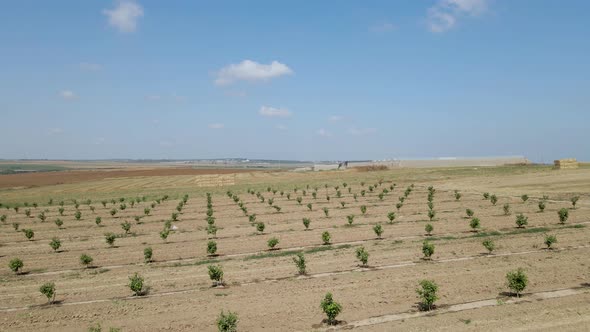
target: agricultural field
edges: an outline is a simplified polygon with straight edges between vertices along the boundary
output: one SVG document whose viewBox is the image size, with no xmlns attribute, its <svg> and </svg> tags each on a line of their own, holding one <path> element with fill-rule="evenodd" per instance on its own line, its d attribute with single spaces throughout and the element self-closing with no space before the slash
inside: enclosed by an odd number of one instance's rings
<svg viewBox="0 0 590 332">
<path fill-rule="evenodd" d="M 120 177 L 95 177 L 36 187 L 11 187 L 0 190 L 0 331 L 83 331 L 87 330 L 154 331 L 216 331 L 221 326 L 230 329 L 237 318 L 238 331 L 319 331 L 349 329 L 361 331 L 426 330 L 586 330 L 590 324 L 590 167 L 560 172 L 545 166 L 507 166 L 472 168 L 402 169 L 364 172 L 355 170 L 302 173 L 264 171 L 175 174 L 143 174 Z"/>
</svg>

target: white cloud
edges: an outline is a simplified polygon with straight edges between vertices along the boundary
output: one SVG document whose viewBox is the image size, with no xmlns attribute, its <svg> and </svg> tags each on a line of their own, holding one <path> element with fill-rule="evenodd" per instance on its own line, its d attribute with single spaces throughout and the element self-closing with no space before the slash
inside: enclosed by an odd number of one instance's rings
<svg viewBox="0 0 590 332">
<path fill-rule="evenodd" d="M 325 137 L 331 137 L 332 135 L 332 134 L 323 128 L 322 128 L 318 130 L 317 129 L 316 133 L 318 136 Z"/>
<path fill-rule="evenodd" d="M 59 94 L 61 97 L 62 98 L 66 100 L 72 100 L 77 98 L 77 95 L 73 92 L 70 90 L 62 90 Z"/>
<path fill-rule="evenodd" d="M 282 131 L 286 131 L 288 129 L 285 125 L 279 124 L 280 125 L 276 125 L 275 128 L 278 130 Z"/>
<path fill-rule="evenodd" d="M 362 136 L 369 135 L 373 134 L 377 132 L 377 129 L 375 128 L 352 128 L 348 130 L 350 134 L 356 136 Z"/>
<path fill-rule="evenodd" d="M 289 75 L 294 72 L 286 65 L 277 61 L 274 61 L 269 64 L 262 64 L 249 60 L 245 60 L 237 64 L 231 64 L 218 71 L 215 83 L 217 85 L 228 85 L 240 80 L 247 81 L 264 81 L 273 78 L 285 75 Z"/>
<path fill-rule="evenodd" d="M 288 109 L 284 108 L 276 108 L 268 106 L 262 106 L 259 111 L 260 116 L 273 117 L 290 117 L 292 114 Z"/>
<path fill-rule="evenodd" d="M 369 29 L 371 32 L 382 33 L 393 31 L 396 29 L 396 26 L 393 24 L 389 22 L 381 22 L 370 27 Z"/>
<path fill-rule="evenodd" d="M 144 14 L 142 6 L 135 2 L 130 0 L 120 0 L 115 8 L 111 9 L 107 9 L 103 10 L 103 14 L 108 17 L 109 24 L 117 29 L 122 32 L 127 33 L 134 32 L 137 28 L 137 22 L 139 18 L 143 17 Z"/>
<path fill-rule="evenodd" d="M 150 95 L 146 96 L 146 99 L 150 101 L 157 101 L 161 100 L 161 96 L 159 95 Z"/>
<path fill-rule="evenodd" d="M 224 128 L 224 124 L 220 123 L 212 123 L 214 124 L 209 124 L 208 127 L 210 129 L 222 129 Z"/>
<path fill-rule="evenodd" d="M 99 137 L 95 139 L 94 142 L 95 145 L 100 145 L 104 143 L 105 143 L 106 139 L 103 137 Z"/>
<path fill-rule="evenodd" d="M 428 9 L 428 23 L 430 31 L 437 33 L 441 33 L 453 28 L 456 24 L 458 19 L 463 16 L 478 16 L 486 12 L 488 7 L 487 0 L 439 0 L 436 4 Z"/>
<path fill-rule="evenodd" d="M 83 62 L 79 64 L 79 68 L 84 71 L 98 71 L 102 69 L 102 67 L 100 64 L 85 62 Z"/>
<path fill-rule="evenodd" d="M 329 120 L 329 121 L 333 122 L 337 122 L 343 120 L 343 117 L 338 115 L 333 115 L 328 118 Z"/>
</svg>

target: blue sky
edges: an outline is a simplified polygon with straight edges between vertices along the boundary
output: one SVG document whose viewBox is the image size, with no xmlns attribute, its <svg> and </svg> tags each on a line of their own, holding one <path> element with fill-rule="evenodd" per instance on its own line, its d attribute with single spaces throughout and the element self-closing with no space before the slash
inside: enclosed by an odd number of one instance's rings
<svg viewBox="0 0 590 332">
<path fill-rule="evenodd" d="M 522 155 L 539 162 L 568 156 L 590 161 L 590 2 L 538 0 L 307 1 L 56 1 L 6 1 L 0 14 L 0 158 L 98 159 L 103 158 L 206 158 L 234 157 L 323 160 Z"/>
</svg>

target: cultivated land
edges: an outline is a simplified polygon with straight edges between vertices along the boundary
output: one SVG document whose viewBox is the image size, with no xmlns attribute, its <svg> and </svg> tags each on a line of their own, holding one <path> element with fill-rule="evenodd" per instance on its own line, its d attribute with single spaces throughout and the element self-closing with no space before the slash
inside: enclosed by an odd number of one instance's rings
<svg viewBox="0 0 590 332">
<path fill-rule="evenodd" d="M 559 172 L 543 166 L 515 166 L 507 167 L 412 169 L 366 172 L 352 170 L 308 173 L 258 172 L 191 174 L 88 178 L 82 181 L 67 181 L 67 172 L 51 173 L 63 175 L 65 184 L 0 189 L 0 214 L 7 217 L 0 225 L 0 331 L 30 331 L 34 330 L 79 331 L 101 323 L 103 330 L 114 327 L 127 331 L 167 330 L 214 331 L 220 310 L 238 312 L 240 331 L 308 331 L 329 329 L 319 305 L 327 291 L 344 307 L 335 327 L 362 331 L 423 330 L 586 330 L 590 324 L 590 167 Z M 440 286 L 435 311 L 419 311 L 416 289 L 421 279 L 431 279 Z M 505 273 L 523 267 L 530 281 L 521 298 L 510 296 Z M 127 283 L 134 272 L 140 274 L 150 288 L 146 296 L 134 296 Z M 207 271 L 210 264 L 222 265 L 226 287 L 213 287 Z M 207 235 L 207 192 L 211 193 L 217 236 Z M 46 282 L 55 282 L 57 303 L 49 304 L 38 288 Z M 303 252 L 307 261 L 307 274 L 299 276 L 292 257 Z M 482 225 L 478 232 L 471 231 L 465 209 L 472 209 Z M 368 266 L 361 268 L 354 252 L 362 245 L 369 254 Z M 429 222 L 427 200 L 430 185 L 436 190 L 433 201 L 436 216 Z M 239 202 L 266 227 L 261 235 L 240 207 Z M 427 239 L 436 247 L 431 260 L 423 260 L 422 243 Z M 179 214 L 165 242 L 159 235 L 174 212 Z M 21 274 L 16 275 L 7 266 L 16 256 L 25 263 Z M 545 234 L 556 234 L 558 241 L 551 250 L 545 249 Z M 516 228 L 515 219 L 520 212 L 529 218 L 527 228 Z M 207 256 L 207 242 L 216 240 L 218 256 Z M 569 208 L 569 217 L 565 224 L 559 224 L 558 209 Z M 488 254 L 481 241 L 491 239 L 497 245 L 492 255 Z M 80 263 L 82 253 L 94 258 L 90 268 L 83 268 Z M 153 248 L 153 262 L 144 264 L 144 247 Z M 398 211 L 395 205 L 413 183 L 414 187 Z M 105 242 L 105 232 L 118 235 L 112 248 Z M 273 237 L 279 239 L 278 250 L 268 250 L 267 241 Z M 31 241 L 12 226 L 35 231 Z M 485 191 L 498 196 L 496 206 L 482 196 Z M 48 245 L 54 237 L 62 241 L 57 253 Z M 331 244 L 322 244 L 322 232 L 330 232 Z M 372 227 L 382 224 L 382 239 L 378 239 Z M 132 225 L 128 235 L 120 225 L 126 221 Z M 180 212 L 176 209 L 186 194 L 188 199 Z M 431 236 L 426 235 L 425 224 L 434 226 Z M 311 219 L 309 230 L 305 230 L 302 218 Z M 545 212 L 539 212 L 538 203 L 545 200 Z M 571 197 L 581 196 L 573 210 Z M 503 205 L 509 203 L 511 212 L 506 216 Z M 390 211 L 396 214 L 392 224 L 387 217 Z M 347 215 L 355 215 L 352 225 L 348 225 Z M 54 222 L 58 218 L 64 222 L 60 229 Z M 368 207 L 365 215 L 361 214 L 361 205 Z M 44 210 L 46 221 L 37 218 Z M 456 201 L 454 190 L 463 195 Z M 58 211 L 63 200 L 63 217 Z M 317 186 L 317 199 L 311 197 Z M 530 197 L 523 203 L 522 194 Z M 77 210 L 72 199 L 80 204 Z M 101 225 L 94 223 L 101 216 Z"/>
</svg>

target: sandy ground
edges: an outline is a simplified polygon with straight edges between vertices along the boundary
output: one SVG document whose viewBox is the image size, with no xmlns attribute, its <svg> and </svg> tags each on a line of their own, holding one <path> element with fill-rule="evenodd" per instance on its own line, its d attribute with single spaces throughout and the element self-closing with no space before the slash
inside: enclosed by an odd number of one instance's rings
<svg viewBox="0 0 590 332">
<path fill-rule="evenodd" d="M 222 309 L 237 311 L 241 331 L 304 331 L 325 329 L 319 303 L 328 290 L 345 308 L 339 318 L 345 325 L 391 315 L 418 313 L 415 289 L 420 279 L 433 279 L 440 287 L 439 309 L 434 314 L 357 327 L 362 331 L 421 330 L 584 330 L 588 325 L 590 296 L 589 241 L 590 213 L 587 198 L 583 197 L 564 226 L 558 223 L 557 209 L 571 206 L 568 199 L 574 194 L 560 183 L 569 179 L 581 188 L 590 183 L 590 170 L 572 172 L 510 173 L 489 175 L 421 173 L 422 180 L 414 173 L 329 173 L 304 176 L 284 173 L 258 175 L 244 179 L 245 185 L 214 189 L 213 202 L 219 230 L 216 238 L 219 257 L 206 256 L 205 188 L 191 190 L 188 202 L 174 225 L 179 228 L 164 242 L 158 234 L 175 209 L 179 199 L 175 197 L 158 205 L 138 224 L 132 219 L 153 203 L 149 199 L 110 216 L 111 202 L 104 208 L 97 200 L 92 204 L 96 209 L 93 214 L 87 205 L 81 204 L 82 220 L 75 220 L 73 207 L 69 201 L 60 217 L 56 205 L 31 208 L 31 215 L 36 216 L 44 209 L 49 209 L 47 222 L 25 216 L 23 207 L 18 211 L 1 209 L 8 219 L 0 228 L 0 330 L 21 331 L 40 330 L 79 331 L 99 322 L 104 328 L 118 327 L 126 331 L 164 330 L 215 331 L 215 318 Z M 505 273 L 519 267 L 525 268 L 530 280 L 523 302 L 512 303 L 505 282 Z M 267 228 L 260 236 L 235 203 L 222 192 L 232 189 Z M 151 288 L 148 297 L 132 297 L 127 285 L 128 277 L 137 271 Z M 227 288 L 213 288 L 207 274 L 207 265 L 219 263 L 224 269 Z M 410 183 L 415 183 L 415 189 L 398 213 L 393 224 L 388 224 L 386 217 Z M 37 289 L 48 280 L 56 283 L 58 304 L 48 305 Z M 308 276 L 298 277 L 291 257 L 302 250 L 308 261 Z M 450 306 L 489 300 L 504 304 L 445 313 Z M 429 184 L 437 189 L 434 202 L 437 215 L 433 221 L 428 221 L 426 199 Z M 281 208 L 280 214 L 245 191 L 251 185 Z M 575 288 L 579 293 L 544 299 L 536 298 L 534 293 Z M 324 188 L 322 178 L 328 183 L 347 182 L 358 195 L 357 201 L 340 184 L 341 198 L 337 198 L 334 187 Z M 465 214 L 465 208 L 473 209 L 483 225 L 478 233 L 472 232 Z M 437 248 L 431 261 L 422 261 L 421 244 L 428 237 Z M 357 246 L 364 246 L 369 252 L 369 268 L 360 268 L 354 254 Z M 15 275 L 6 267 L 14 256 L 25 262 L 24 274 Z M 35 231 L 34 241 L 29 241 L 12 227 L 13 222 Z M 83 252 L 94 257 L 94 268 L 83 269 L 77 261 Z M 555 234 L 559 240 L 552 250 L 544 249 L 543 234 Z M 515 229 L 516 213 L 523 213 L 530 218 L 526 229 Z M 494 254 L 488 255 L 480 243 L 485 239 L 493 239 L 497 246 Z M 539 213 L 537 205 L 541 192 L 550 194 L 545 212 Z M 143 248 L 153 247 L 155 263 L 143 264 Z M 498 194 L 499 202 L 494 206 L 481 196 L 482 190 Z M 104 241 L 105 232 L 121 234 L 111 249 Z M 268 251 L 266 241 L 272 237 L 278 237 L 280 250 Z M 394 178 L 397 187 L 380 201 L 376 194 L 392 184 Z M 63 244 L 58 253 L 47 245 L 54 236 L 60 238 Z M 322 246 L 321 235 L 326 230 L 332 234 L 332 246 Z M 381 177 L 386 181 L 372 194 L 367 187 Z M 377 239 L 372 229 L 379 222 L 384 229 L 383 239 Z M 124 236 L 120 224 L 125 221 L 132 223 L 131 234 Z M 293 182 L 300 188 L 311 185 L 305 197 L 300 189 L 293 194 Z M 429 222 L 435 227 L 432 236 L 425 235 L 424 227 Z M 310 230 L 305 230 L 301 220 L 306 216 L 312 220 Z M 346 215 L 356 215 L 353 226 L 347 226 Z M 456 188 L 464 195 L 458 202 L 452 196 Z M 504 215 L 502 205 L 511 204 L 511 214 Z M 524 204 L 519 196 L 528 192 L 532 197 Z M 61 230 L 53 223 L 58 217 L 65 222 Z M 268 183 L 279 191 L 274 194 L 265 190 Z M 318 186 L 318 199 L 310 197 L 314 186 Z M 102 227 L 93 223 L 97 215 L 102 217 Z M 367 215 L 361 215 L 360 205 L 367 205 Z M 324 216 L 323 207 L 329 208 L 329 217 Z M 302 196 L 301 206 L 294 199 Z M 312 202 L 312 211 L 305 206 Z"/>
</svg>

